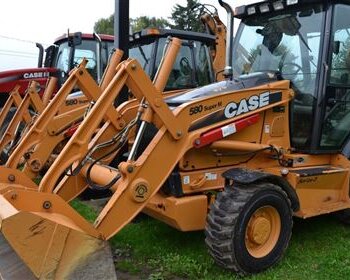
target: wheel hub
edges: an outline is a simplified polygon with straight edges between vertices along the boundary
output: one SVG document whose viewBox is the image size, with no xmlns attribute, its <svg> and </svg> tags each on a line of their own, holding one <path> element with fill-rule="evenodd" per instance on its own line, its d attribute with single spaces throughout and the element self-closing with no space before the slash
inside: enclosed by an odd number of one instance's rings
<svg viewBox="0 0 350 280">
<path fill-rule="evenodd" d="M 249 233 L 249 239 L 253 242 L 258 245 L 261 245 L 265 243 L 268 239 L 271 233 L 271 222 L 267 219 L 264 217 L 258 217 L 252 222 L 252 226 Z"/>
<path fill-rule="evenodd" d="M 252 215 L 247 225 L 245 237 L 246 248 L 251 255 L 256 258 L 260 258 L 265 256 L 271 252 L 274 248 L 279 238 L 281 228 L 281 224 L 280 217 L 278 211 L 274 207 L 270 206 L 265 206 L 256 210 Z"/>
</svg>

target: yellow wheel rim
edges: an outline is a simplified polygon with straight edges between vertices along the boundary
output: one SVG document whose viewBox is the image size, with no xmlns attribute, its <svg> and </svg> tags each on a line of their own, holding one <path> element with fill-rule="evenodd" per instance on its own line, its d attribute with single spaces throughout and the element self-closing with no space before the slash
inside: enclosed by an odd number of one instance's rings
<svg viewBox="0 0 350 280">
<path fill-rule="evenodd" d="M 278 212 L 274 207 L 270 206 L 265 206 L 256 210 L 251 217 L 249 221 L 246 229 L 245 238 L 245 244 L 249 254 L 256 258 L 261 258 L 269 254 L 273 249 L 277 243 L 280 235 L 281 227 L 281 221 L 280 216 Z"/>
</svg>

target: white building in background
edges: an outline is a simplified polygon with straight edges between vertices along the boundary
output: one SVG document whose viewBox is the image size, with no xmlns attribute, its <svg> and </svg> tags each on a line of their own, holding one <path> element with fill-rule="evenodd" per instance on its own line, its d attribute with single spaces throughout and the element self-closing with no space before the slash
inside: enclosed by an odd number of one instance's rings
<svg viewBox="0 0 350 280">
<path fill-rule="evenodd" d="M 17 39 L 4 36 L 0 36 L 0 71 L 16 69 L 21 68 L 33 68 L 37 67 L 37 65 L 39 50 L 36 46 L 34 42 L 25 41 Z"/>
</svg>

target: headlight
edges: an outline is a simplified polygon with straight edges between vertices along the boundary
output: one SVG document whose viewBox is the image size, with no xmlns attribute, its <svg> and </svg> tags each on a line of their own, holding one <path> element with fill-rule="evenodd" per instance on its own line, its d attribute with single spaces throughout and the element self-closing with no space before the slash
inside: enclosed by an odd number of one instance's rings
<svg viewBox="0 0 350 280">
<path fill-rule="evenodd" d="M 261 4 L 259 7 L 259 9 L 261 13 L 265 13 L 270 11 L 269 5 L 267 4 Z"/>
<path fill-rule="evenodd" d="M 298 3 L 298 0 L 288 0 L 286 1 L 287 5 L 293 5 Z"/>
<path fill-rule="evenodd" d="M 134 33 L 133 37 L 134 35 L 134 39 L 139 39 L 141 36 L 140 32 L 136 32 L 138 33 Z"/>
<path fill-rule="evenodd" d="M 248 15 L 252 15 L 256 13 L 256 7 L 254 6 L 249 7 L 247 9 L 247 13 Z"/>
<path fill-rule="evenodd" d="M 282 1 L 278 1 L 273 3 L 273 7 L 275 11 L 282 10 L 284 7 Z"/>
</svg>

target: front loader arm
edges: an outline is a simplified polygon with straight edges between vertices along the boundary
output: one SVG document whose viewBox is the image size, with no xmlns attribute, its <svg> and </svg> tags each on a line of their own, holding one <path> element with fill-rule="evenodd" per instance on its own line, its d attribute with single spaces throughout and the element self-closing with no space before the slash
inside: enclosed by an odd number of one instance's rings
<svg viewBox="0 0 350 280">
<path fill-rule="evenodd" d="M 161 63 L 153 84 L 142 68 L 138 69 L 139 65 L 135 60 L 129 60 L 120 64 L 118 68 L 119 70 L 116 75 L 96 103 L 84 121 L 75 133 L 54 163 L 40 184 L 41 191 L 52 192 L 58 179 L 65 169 L 75 162 L 80 160 L 87 154 L 90 140 L 93 136 L 93 132 L 104 118 L 108 107 L 113 102 L 123 86 L 126 84 L 133 93 L 131 85 L 132 81 L 128 78 L 131 74 L 138 85 L 138 92 L 148 92 L 157 96 L 157 100 L 162 101 L 164 96 L 160 95 L 163 91 L 176 58 L 176 56 L 181 46 L 181 40 L 173 37 L 171 43 Z M 66 200 L 70 200 L 86 187 L 85 185 L 77 185 L 77 183 L 82 181 L 79 174 L 77 177 L 63 178 L 55 192 L 61 194 Z M 134 101 L 130 101 L 119 106 L 117 110 L 126 115 L 123 118 L 128 119 L 131 112 L 133 112 Z M 102 137 L 106 137 L 110 132 L 110 125 L 105 125 L 93 140 L 92 143 L 96 143 L 101 142 Z M 167 106 L 163 106 L 162 110 L 168 110 L 167 115 L 172 116 L 171 112 Z M 144 98 L 139 94 L 138 102 Z"/>
<path fill-rule="evenodd" d="M 22 98 L 19 92 L 20 86 L 21 85 L 16 85 L 12 90 L 9 95 L 9 97 L 0 112 L 0 125 L 3 125 L 4 122 L 6 117 L 10 110 L 12 106 L 19 107 L 22 101 Z M 25 121 L 30 121 L 30 117 L 29 113 L 26 113 L 24 116 Z"/>
<path fill-rule="evenodd" d="M 79 67 L 73 70 L 66 82 L 52 100 L 22 140 L 21 142 L 12 154 L 7 162 L 7 167 L 16 168 L 22 157 L 31 147 L 38 144 L 43 141 L 46 137 L 49 138 L 52 131 L 56 131 L 56 127 L 60 122 L 56 114 L 65 102 L 67 97 L 77 85 L 80 88 L 89 100 L 96 101 L 101 94 L 101 89 L 89 74 L 85 68 L 87 61 L 83 61 L 79 66 Z M 122 127 L 123 123 L 119 115 L 111 105 L 106 117 L 118 130 Z M 121 57 L 121 51 L 116 52 L 112 58 L 112 63 L 119 62 Z M 84 104 L 80 107 L 86 108 L 88 104 Z M 44 164 L 47 160 L 41 160 Z M 110 69 L 110 71 L 115 71 L 114 69 Z M 78 121 L 80 117 L 75 118 Z M 111 76 L 108 74 L 107 78 Z"/>
<path fill-rule="evenodd" d="M 86 182 L 86 178 L 82 172 L 80 172 L 74 176 L 64 176 L 60 181 L 55 191 L 58 195 L 62 197 L 65 201 L 69 201 L 73 199 L 79 195 L 83 191 L 88 187 Z M 98 131 L 90 142 L 86 136 L 85 141 L 88 145 L 83 147 L 87 148 L 81 154 L 79 158 L 83 157 L 88 151 L 100 143 L 106 142 L 114 137 L 118 132 L 108 120 Z M 119 111 L 122 116 L 123 121 L 127 123 L 131 122 L 135 117 L 135 112 L 137 112 L 138 104 L 135 100 L 125 102 L 119 106 L 117 110 Z M 97 150 L 91 155 L 95 158 L 98 158 L 112 150 L 115 149 L 115 145 L 113 145 L 108 149 L 106 148 L 102 150 Z M 111 153 L 108 157 L 104 157 L 100 162 L 108 165 L 112 161 L 119 150 L 114 151 L 116 152 Z M 78 166 L 74 163 L 73 168 L 75 168 Z M 67 149 L 66 151 L 61 151 L 67 153 Z"/>
<path fill-rule="evenodd" d="M 39 190 L 45 192 L 52 192 L 57 181 L 66 168 L 83 157 L 86 153 L 89 141 L 95 132 L 95 128 L 97 128 L 102 120 L 105 112 L 114 101 L 116 96 L 115 94 L 107 97 L 103 94 L 99 99 L 88 115 L 83 123 L 79 127 L 63 150 L 58 158 L 54 162 L 46 175 L 42 180 L 39 187 Z M 124 85 L 126 78 L 126 74 L 121 66 L 113 80 L 117 80 L 118 82 L 115 88 L 115 93 L 118 94 Z M 104 112 L 97 111 L 96 108 L 103 108 Z"/>
<path fill-rule="evenodd" d="M 8 160 L 6 165 L 12 168 L 16 168 L 24 153 L 28 151 L 32 146 L 38 144 L 43 138 L 48 137 L 48 133 L 47 128 L 49 123 L 53 119 L 57 112 L 57 107 L 52 106 L 51 103 L 45 109 L 28 132 L 16 149 L 12 154 Z M 65 100 L 68 95 L 74 88 L 77 82 L 77 74 L 80 69 L 78 67 L 69 77 L 66 82 L 61 88 L 54 98 L 56 100 L 56 104 L 61 105 Z M 83 67 L 83 65 L 80 66 Z"/>
<path fill-rule="evenodd" d="M 44 108 L 43 103 L 37 91 L 37 87 L 41 85 L 33 80 L 28 86 L 27 93 L 18 107 L 16 112 L 9 124 L 0 142 L 0 151 L 2 151 L 10 141 L 14 140 L 15 133 L 17 128 L 19 124 L 22 120 L 28 125 L 32 119 L 27 119 L 27 115 L 29 115 L 29 107 L 31 104 L 36 112 L 41 113 Z"/>
</svg>

